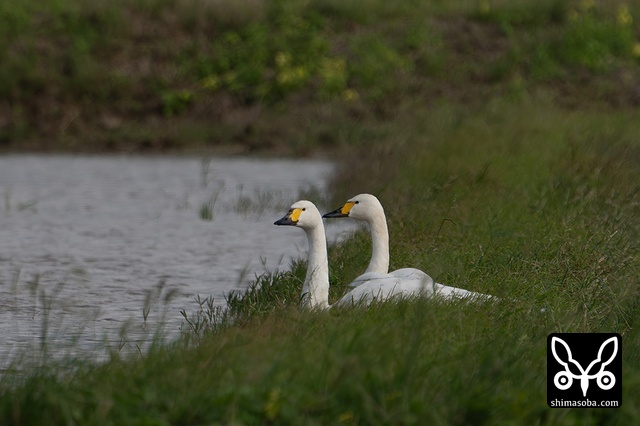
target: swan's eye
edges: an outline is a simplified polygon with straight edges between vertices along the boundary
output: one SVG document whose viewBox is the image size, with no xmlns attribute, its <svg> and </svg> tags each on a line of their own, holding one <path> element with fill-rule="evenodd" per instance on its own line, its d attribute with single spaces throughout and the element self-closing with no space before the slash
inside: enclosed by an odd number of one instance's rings
<svg viewBox="0 0 640 426">
<path fill-rule="evenodd" d="M 355 201 L 355 204 L 359 204 L 359 201 Z"/>
<path fill-rule="evenodd" d="M 302 211 L 306 211 L 306 208 L 302 208 Z"/>
</svg>

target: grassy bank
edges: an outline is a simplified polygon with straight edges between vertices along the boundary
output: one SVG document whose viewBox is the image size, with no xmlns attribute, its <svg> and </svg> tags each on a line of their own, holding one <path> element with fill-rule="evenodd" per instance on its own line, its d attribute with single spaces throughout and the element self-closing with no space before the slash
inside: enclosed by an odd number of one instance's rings
<svg viewBox="0 0 640 426">
<path fill-rule="evenodd" d="M 244 140 L 261 140 L 265 126 L 274 126 L 287 149 L 304 153 L 326 143 L 342 156 L 331 190 L 337 207 L 355 193 L 370 192 L 379 196 L 387 211 L 391 241 L 391 268 L 419 267 L 443 283 L 500 296 L 497 304 L 450 304 L 429 300 L 379 305 L 375 309 L 309 313 L 296 307 L 305 263 L 295 265 L 291 271 L 261 278 L 260 286 L 231 298 L 232 311 L 241 317 L 235 325 L 219 327 L 168 347 L 158 347 L 142 358 L 113 360 L 101 366 L 73 365 L 74 373 L 55 365 L 26 376 L 5 375 L 0 385 L 0 424 L 465 424 L 624 425 L 640 423 L 636 396 L 640 394 L 639 284 L 640 198 L 640 117 L 634 95 L 638 64 L 633 52 L 638 22 L 626 20 L 625 10 L 638 20 L 636 10 L 621 3 L 519 2 L 406 2 L 406 8 L 372 0 L 353 3 L 325 1 L 272 3 L 286 8 L 280 16 L 304 17 L 306 35 L 313 28 L 323 41 L 313 55 L 330 61 L 343 55 L 346 76 L 333 92 L 323 85 L 322 65 L 308 65 L 308 80 L 256 100 L 259 83 L 235 86 L 214 79 L 217 88 L 186 88 L 198 94 L 182 113 L 164 117 L 161 125 L 176 126 L 209 99 L 233 99 L 240 111 L 263 108 Z M 549 409 L 546 404 L 546 336 L 556 332 L 619 332 L 623 337 L 623 404 L 619 409 Z M 349 281 L 365 269 L 371 245 L 365 232 L 329 250 L 333 301 Z M 278 21 L 256 1 L 251 14 L 225 20 L 226 43 L 240 47 L 261 36 L 261 26 Z M 260 77 L 278 86 L 277 70 L 298 57 L 268 37 L 268 60 Z M 403 44 L 412 32 L 424 27 L 433 43 Z M 193 82 L 223 73 L 212 65 Z M 315 39 L 293 37 L 308 51 Z M 190 28 L 213 29 L 195 24 L 210 15 L 199 14 Z"/>
<path fill-rule="evenodd" d="M 0 4 L 0 150 L 135 151 L 211 150 L 271 154 L 305 154 L 368 142 L 367 128 L 381 120 L 398 119 L 397 106 L 410 98 L 427 104 L 443 100 L 481 103 L 489 94 L 521 95 L 544 86 L 558 102 L 575 107 L 589 102 L 608 107 L 636 107 L 640 103 L 639 38 L 640 7 L 635 2 L 546 0 L 538 1 L 408 1 L 396 6 L 380 0 L 341 2 L 330 0 L 249 0 L 233 1 L 177 0 L 56 1 L 45 3 L 29 0 Z"/>
<path fill-rule="evenodd" d="M 157 348 L 141 359 L 116 359 L 102 366 L 74 365 L 75 373 L 55 366 L 18 379 L 5 376 L 0 393 L 1 424 L 418 424 L 601 424 L 622 425 L 638 423 L 637 401 L 640 381 L 640 345 L 637 332 L 640 299 L 638 249 L 640 229 L 638 202 L 640 121 L 634 113 L 567 111 L 539 98 L 528 100 L 491 99 L 483 108 L 447 104 L 427 109 L 414 108 L 411 121 L 384 125 L 374 133 L 384 135 L 372 150 L 348 158 L 335 180 L 336 203 L 355 193 L 368 190 L 379 195 L 387 210 L 391 234 L 392 268 L 415 265 L 442 282 L 499 296 L 503 300 L 495 304 L 450 304 L 429 300 L 380 305 L 370 310 L 307 313 L 296 307 L 305 264 L 298 264 L 291 272 L 262 277 L 259 287 L 231 299 L 233 311 L 242 317 L 235 325 L 198 333 L 199 339 Z M 546 335 L 555 332 L 617 332 L 623 335 L 623 405 L 617 409 L 549 409 L 546 405 Z M 336 299 L 350 280 L 365 268 L 371 248 L 365 232 L 330 250 L 332 298 Z"/>
</svg>

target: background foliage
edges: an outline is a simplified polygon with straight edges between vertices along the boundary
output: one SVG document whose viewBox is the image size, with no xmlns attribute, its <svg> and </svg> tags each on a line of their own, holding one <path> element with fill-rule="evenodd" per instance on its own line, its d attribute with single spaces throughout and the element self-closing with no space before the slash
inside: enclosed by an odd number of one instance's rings
<svg viewBox="0 0 640 426">
<path fill-rule="evenodd" d="M 99 151 L 181 150 L 224 149 L 303 154 L 327 147 L 350 145 L 354 139 L 321 124 L 327 120 L 317 110 L 335 110 L 363 121 L 394 118 L 397 104 L 409 98 L 479 101 L 488 93 L 503 92 L 516 96 L 543 87 L 564 103 L 597 102 L 607 105 L 637 106 L 640 101 L 638 7 L 634 2 L 545 0 L 539 1 L 407 1 L 395 6 L 381 0 L 334 1 L 330 0 L 117 0 L 112 2 L 61 0 L 44 3 L 27 0 L 19 2 L 2 1 L 0 14 L 0 148 Z"/>
</svg>

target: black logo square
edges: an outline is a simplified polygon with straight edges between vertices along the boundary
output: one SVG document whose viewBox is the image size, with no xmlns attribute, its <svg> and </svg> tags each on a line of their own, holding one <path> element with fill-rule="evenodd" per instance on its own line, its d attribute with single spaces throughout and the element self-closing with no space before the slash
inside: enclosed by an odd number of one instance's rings
<svg viewBox="0 0 640 426">
<path fill-rule="evenodd" d="M 622 347 L 621 336 L 616 333 L 551 333 L 547 339 L 547 403 L 552 408 L 579 407 L 619 407 L 622 402 Z"/>
</svg>

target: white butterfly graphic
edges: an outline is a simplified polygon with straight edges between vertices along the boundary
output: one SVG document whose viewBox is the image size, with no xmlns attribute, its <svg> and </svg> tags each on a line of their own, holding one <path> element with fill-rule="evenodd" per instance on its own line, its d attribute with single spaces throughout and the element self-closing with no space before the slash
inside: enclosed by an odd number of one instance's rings
<svg viewBox="0 0 640 426">
<path fill-rule="evenodd" d="M 616 378 L 610 371 L 605 371 L 605 367 L 613 361 L 618 351 L 618 341 L 616 337 L 612 337 L 603 342 L 599 349 L 597 357 L 585 370 L 573 357 L 572 353 L 566 342 L 559 338 L 554 336 L 551 341 L 551 347 L 553 355 L 557 362 L 563 366 L 565 370 L 557 373 L 554 377 L 554 385 L 561 390 L 565 390 L 571 387 L 573 383 L 573 379 L 579 379 L 584 398 L 585 397 L 589 386 L 589 380 L 595 379 L 599 388 L 603 390 L 609 390 L 616 384 Z M 611 357 L 605 362 L 602 361 L 604 348 L 611 343 L 614 345 Z M 556 350 L 558 344 L 562 345 L 568 355 L 568 359 L 564 362 Z M 570 371 L 569 366 L 569 362 L 577 367 L 581 374 L 575 374 Z M 592 368 L 598 363 L 602 363 L 599 370 L 593 374 L 589 374 Z"/>
</svg>

